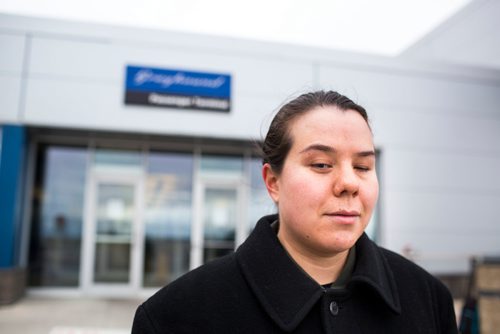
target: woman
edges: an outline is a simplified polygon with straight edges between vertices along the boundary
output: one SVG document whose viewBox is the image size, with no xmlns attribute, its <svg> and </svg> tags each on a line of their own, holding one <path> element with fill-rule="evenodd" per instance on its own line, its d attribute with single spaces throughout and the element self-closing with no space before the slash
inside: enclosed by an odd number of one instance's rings
<svg viewBox="0 0 500 334">
<path fill-rule="evenodd" d="M 133 333 L 405 333 L 457 333 L 455 318 L 451 296 L 440 282 L 422 269 L 398 255 L 375 245 L 363 232 L 374 210 L 378 194 L 378 183 L 375 168 L 375 152 L 366 110 L 346 97 L 331 91 L 319 91 L 302 95 L 282 107 L 273 120 L 263 144 L 263 178 L 268 191 L 278 209 L 278 214 L 261 218 L 247 240 L 232 254 L 209 263 L 189 273 L 161 290 L 138 308 L 134 321 Z"/>
</svg>

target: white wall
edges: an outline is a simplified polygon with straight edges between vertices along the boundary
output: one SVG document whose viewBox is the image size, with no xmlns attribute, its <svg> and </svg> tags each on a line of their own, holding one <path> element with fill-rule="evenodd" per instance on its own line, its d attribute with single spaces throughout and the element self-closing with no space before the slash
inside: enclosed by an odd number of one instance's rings
<svg viewBox="0 0 500 334">
<path fill-rule="evenodd" d="M 500 71 L 479 71 L 469 68 L 404 62 L 399 60 L 302 47 L 145 30 L 0 16 L 0 49 L 8 52 L 0 52 L 0 123 L 18 122 L 23 124 L 61 127 L 248 139 L 261 138 L 274 112 L 286 98 L 314 88 L 336 89 L 366 106 L 371 116 L 376 144 L 381 151 L 381 192 L 382 244 L 398 252 L 408 245 L 415 251 L 417 261 L 433 272 L 466 271 L 469 255 L 500 254 L 500 220 L 498 214 L 500 202 Z M 232 74 L 232 107 L 231 113 L 165 109 L 123 105 L 125 65 L 135 65 Z"/>
<path fill-rule="evenodd" d="M 1 94 L 0 103 L 0 122 L 6 122 L 15 123 L 19 120 L 18 115 L 19 105 L 20 101 L 21 83 L 22 72 L 24 56 L 24 48 L 26 37 L 24 34 L 14 33 L 8 31 L 4 32 L 0 31 L 0 90 Z"/>
<path fill-rule="evenodd" d="M 464 271 L 468 268 L 467 257 L 471 254 L 500 254 L 500 220 L 498 208 L 500 204 L 500 104 L 500 81 L 483 77 L 462 77 L 457 69 L 445 73 L 387 68 L 383 71 L 378 66 L 355 68 L 323 65 L 320 71 L 320 87 L 339 87 L 350 95 L 358 97 L 371 113 L 376 143 L 382 153 L 382 165 L 381 176 L 382 190 L 383 244 L 389 248 L 399 251 L 408 246 L 412 248 L 418 261 L 433 272 Z"/>
<path fill-rule="evenodd" d="M 466 6 L 419 41 L 407 49 L 401 56 L 417 59 L 429 59 L 435 61 L 470 65 L 500 69 L 500 35 L 498 32 L 500 29 L 500 1 L 496 0 L 472 0 Z"/>
</svg>

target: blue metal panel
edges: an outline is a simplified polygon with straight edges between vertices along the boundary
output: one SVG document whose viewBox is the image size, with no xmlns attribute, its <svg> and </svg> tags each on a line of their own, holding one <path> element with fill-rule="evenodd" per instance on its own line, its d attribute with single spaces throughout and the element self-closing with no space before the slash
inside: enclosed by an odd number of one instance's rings
<svg viewBox="0 0 500 334">
<path fill-rule="evenodd" d="M 11 267 L 15 265 L 14 256 L 16 249 L 20 245 L 16 245 L 18 226 L 21 222 L 19 212 L 22 187 L 22 171 L 25 146 L 25 130 L 22 126 L 4 125 L 0 129 L 1 140 L 0 143 L 0 268 Z"/>
<path fill-rule="evenodd" d="M 201 110 L 223 112 L 229 112 L 231 108 L 231 76 L 227 74 L 198 72 L 169 69 L 162 69 L 147 67 L 127 66 L 126 71 L 126 79 L 125 104 L 167 108 Z"/>
<path fill-rule="evenodd" d="M 231 76 L 227 74 L 221 74 L 198 72 L 179 70 L 151 68 L 149 67 L 127 66 L 126 83 L 126 89 L 130 90 L 176 94 L 190 96 L 198 96 L 225 98 L 230 98 Z"/>
</svg>

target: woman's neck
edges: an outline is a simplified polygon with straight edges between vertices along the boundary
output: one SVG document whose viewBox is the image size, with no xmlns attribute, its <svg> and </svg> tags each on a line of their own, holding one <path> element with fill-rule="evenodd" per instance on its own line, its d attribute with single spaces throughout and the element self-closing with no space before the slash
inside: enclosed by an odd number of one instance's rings
<svg viewBox="0 0 500 334">
<path fill-rule="evenodd" d="M 296 263 L 312 278 L 319 284 L 322 285 L 329 284 L 335 282 L 340 275 L 345 265 L 349 253 L 349 249 L 334 254 L 324 255 L 318 255 L 301 247 L 297 247 L 280 236 L 278 232 L 278 238 L 283 246 Z"/>
</svg>

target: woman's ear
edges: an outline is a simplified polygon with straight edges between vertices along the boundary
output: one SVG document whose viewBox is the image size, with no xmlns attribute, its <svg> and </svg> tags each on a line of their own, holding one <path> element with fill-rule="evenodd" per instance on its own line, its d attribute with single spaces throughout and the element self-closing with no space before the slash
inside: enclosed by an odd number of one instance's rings
<svg viewBox="0 0 500 334">
<path fill-rule="evenodd" d="M 273 201 L 277 204 L 279 200 L 279 191 L 278 176 L 272 169 L 269 163 L 265 163 L 262 168 L 262 176 L 268 192 Z"/>
</svg>

